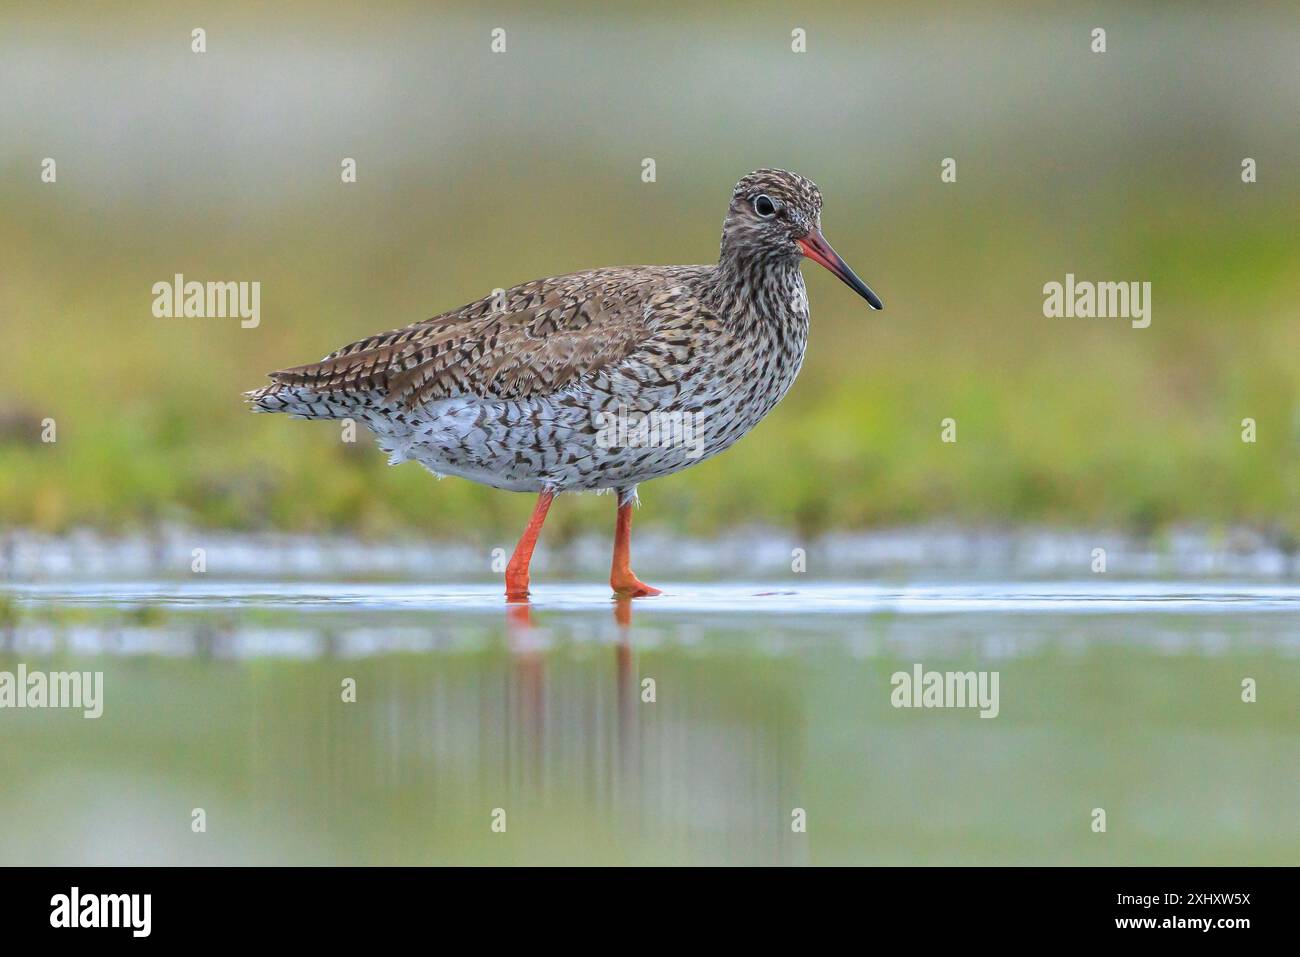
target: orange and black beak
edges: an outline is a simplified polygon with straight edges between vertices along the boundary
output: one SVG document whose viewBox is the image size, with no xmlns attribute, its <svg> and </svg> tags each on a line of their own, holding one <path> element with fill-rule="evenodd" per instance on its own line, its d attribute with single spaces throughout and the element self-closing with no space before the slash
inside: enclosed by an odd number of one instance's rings
<svg viewBox="0 0 1300 957">
<path fill-rule="evenodd" d="M 814 229 L 797 240 L 805 256 L 820 264 L 860 295 L 876 310 L 883 310 L 883 304 L 879 298 L 849 267 L 824 238 L 819 229 Z"/>
</svg>

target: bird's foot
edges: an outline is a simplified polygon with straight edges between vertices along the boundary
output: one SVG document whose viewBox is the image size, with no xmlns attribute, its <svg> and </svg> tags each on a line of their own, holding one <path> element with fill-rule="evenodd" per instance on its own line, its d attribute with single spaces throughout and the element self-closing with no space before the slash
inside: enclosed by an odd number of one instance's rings
<svg viewBox="0 0 1300 957">
<path fill-rule="evenodd" d="M 646 584 L 637 579 L 635 575 L 629 572 L 625 575 L 611 577 L 610 585 L 618 598 L 629 598 L 650 597 L 662 594 L 662 590 Z"/>
</svg>

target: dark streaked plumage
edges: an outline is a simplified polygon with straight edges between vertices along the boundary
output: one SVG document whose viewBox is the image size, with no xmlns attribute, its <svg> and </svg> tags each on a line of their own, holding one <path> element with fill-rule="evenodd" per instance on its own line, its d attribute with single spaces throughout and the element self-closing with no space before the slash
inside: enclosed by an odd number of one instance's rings
<svg viewBox="0 0 1300 957">
<path fill-rule="evenodd" d="M 769 413 L 793 382 L 803 358 L 808 332 L 808 305 L 799 263 L 804 255 L 824 264 L 878 308 L 880 303 L 820 237 L 821 195 L 812 181 L 786 171 L 766 169 L 749 174 L 735 187 L 724 228 L 718 265 L 611 267 L 528 282 L 417 324 L 357 341 L 314 363 L 271 373 L 272 384 L 246 394 L 255 410 L 312 418 L 355 418 L 368 424 L 394 463 L 413 458 L 437 474 L 452 474 L 513 491 L 555 492 L 616 489 L 622 507 L 631 503 L 638 483 L 679 470 L 729 447 Z M 651 421 L 670 423 L 669 434 L 635 435 L 635 422 L 648 413 Z M 611 432 L 612 423 L 631 424 L 633 431 Z"/>
</svg>

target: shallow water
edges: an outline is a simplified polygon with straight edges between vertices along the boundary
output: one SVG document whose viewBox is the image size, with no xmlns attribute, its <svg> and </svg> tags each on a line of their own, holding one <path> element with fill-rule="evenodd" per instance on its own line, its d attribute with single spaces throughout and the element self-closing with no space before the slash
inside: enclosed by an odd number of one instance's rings
<svg viewBox="0 0 1300 957">
<path fill-rule="evenodd" d="M 988 581 L 912 583 L 897 585 L 833 582 L 805 584 L 740 584 L 660 583 L 665 594 L 634 603 L 659 613 L 793 613 L 797 614 L 854 613 L 1052 612 L 1056 613 L 1178 611 L 1202 613 L 1300 611 L 1300 587 L 1274 583 L 1097 580 L 1016 582 Z M 187 581 L 163 581 L 9 585 L 7 590 L 18 602 L 34 606 L 130 607 L 144 603 L 154 607 L 202 609 L 224 608 L 293 609 L 300 611 L 330 611 L 343 607 L 376 612 L 416 609 L 431 612 L 501 612 L 503 603 L 500 583 L 458 584 L 452 588 L 415 583 L 241 582 Z M 530 605 L 535 609 L 589 611 L 611 604 L 610 590 L 604 585 L 560 583 L 535 586 Z"/>
<path fill-rule="evenodd" d="M 79 710 L 1 709 L 0 863 L 536 863 L 1296 863 L 1300 858 L 1300 586 L 1274 581 L 1121 581 L 1099 576 L 1071 581 L 920 580 L 886 583 L 666 584 L 664 597 L 616 604 L 602 586 L 536 581 L 533 604 L 505 606 L 498 583 L 462 584 L 183 580 L 12 582 L 0 585 L 6 622 L 0 629 L 0 671 L 103 671 L 103 717 L 87 720 Z M 997 673 L 996 709 L 893 707 L 894 674 L 921 671 Z M 1258 701 L 1243 703 L 1242 680 L 1256 681 Z M 206 831 L 192 831 L 193 809 L 205 811 Z M 1093 832 L 1095 808 L 1105 809 L 1106 831 Z M 355 680 L 356 702 L 342 701 L 346 679 Z"/>
</svg>

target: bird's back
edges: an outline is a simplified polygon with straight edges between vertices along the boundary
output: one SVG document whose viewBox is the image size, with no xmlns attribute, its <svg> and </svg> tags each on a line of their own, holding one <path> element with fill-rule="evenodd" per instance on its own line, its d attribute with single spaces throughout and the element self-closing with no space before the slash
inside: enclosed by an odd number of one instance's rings
<svg viewBox="0 0 1300 957">
<path fill-rule="evenodd" d="M 699 316 L 701 282 L 713 266 L 642 266 L 605 268 L 531 281 L 493 294 L 436 317 L 350 343 L 317 362 L 270 373 L 273 384 L 246 394 L 256 411 L 283 412 L 310 417 L 340 417 L 356 401 L 410 410 L 433 400 L 466 396 L 484 399 L 518 399 L 555 394 L 646 351 L 645 360 L 681 342 L 673 335 Z M 669 334 L 657 350 L 656 333 Z"/>
</svg>

